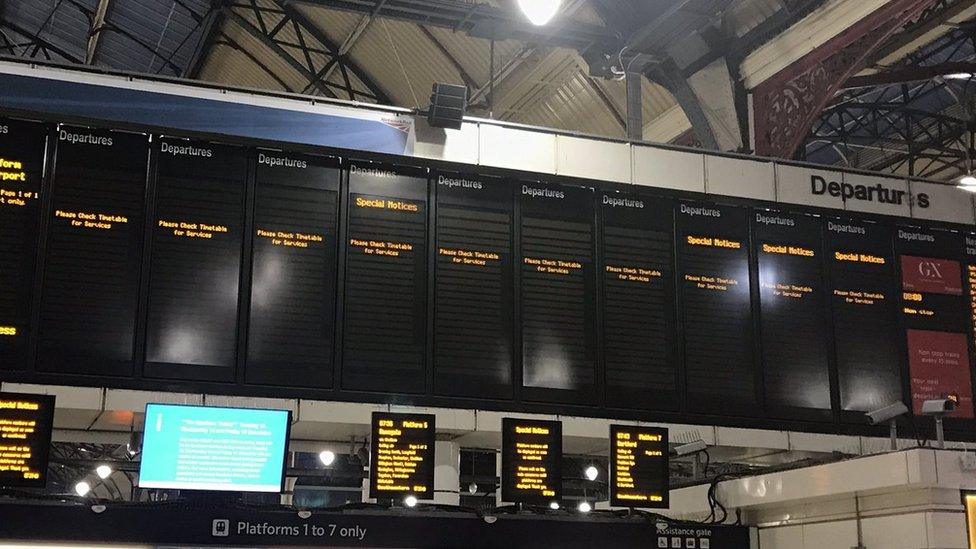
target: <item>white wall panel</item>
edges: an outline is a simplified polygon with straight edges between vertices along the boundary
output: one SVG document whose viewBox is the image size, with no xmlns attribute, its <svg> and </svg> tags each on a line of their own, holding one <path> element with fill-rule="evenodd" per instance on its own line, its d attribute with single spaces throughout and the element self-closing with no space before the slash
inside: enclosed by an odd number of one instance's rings
<svg viewBox="0 0 976 549">
<path fill-rule="evenodd" d="M 850 548 L 857 546 L 857 529 L 855 521 L 838 521 L 836 522 L 806 524 L 802 526 L 803 533 L 804 549 Z"/>
<path fill-rule="evenodd" d="M 861 519 L 864 545 L 869 548 L 900 549 L 917 549 L 930 548 L 927 538 L 927 527 L 924 514 L 919 513 Z"/>
<path fill-rule="evenodd" d="M 832 196 L 826 192 L 818 195 L 813 193 L 812 178 L 816 177 L 818 189 L 831 182 L 842 183 L 844 173 L 835 171 L 816 169 L 805 167 L 777 164 L 776 168 L 777 186 L 777 200 L 781 202 L 840 209 L 844 209 L 844 203 L 842 198 Z"/>
<path fill-rule="evenodd" d="M 555 134 L 501 127 L 489 124 L 480 124 L 480 161 L 482 165 L 552 174 L 556 172 L 556 138 Z"/>
<path fill-rule="evenodd" d="M 953 185 L 943 185 L 914 181 L 910 185 L 914 199 L 912 210 L 912 216 L 919 219 L 940 220 L 971 224 L 974 223 L 973 194 L 959 189 Z M 923 203 L 919 198 L 920 193 L 926 195 L 929 207 L 923 207 Z"/>
<path fill-rule="evenodd" d="M 556 137 L 557 157 L 556 173 L 560 175 L 626 183 L 630 183 L 632 179 L 630 144 L 620 143 L 560 135 Z"/>
<path fill-rule="evenodd" d="M 803 530 L 801 526 L 785 526 L 781 527 L 763 529 L 759 531 L 760 548 L 764 549 L 805 549 L 804 544 Z M 827 549 L 825 545 L 823 549 Z"/>
<path fill-rule="evenodd" d="M 704 156 L 700 154 L 634 145 L 632 149 L 633 155 L 633 180 L 634 184 L 679 190 L 705 192 Z"/>
<path fill-rule="evenodd" d="M 706 156 L 705 164 L 706 178 L 706 189 L 707 193 L 765 200 L 775 200 L 775 181 L 774 164 L 770 162 L 749 161 L 735 158 L 716 156 Z"/>
<path fill-rule="evenodd" d="M 479 160 L 479 125 L 474 123 L 465 123 L 459 130 L 435 128 L 431 128 L 423 118 L 415 117 L 416 141 L 414 147 L 414 155 L 418 157 L 443 160 L 469 164 L 477 164 Z"/>
<path fill-rule="evenodd" d="M 901 216 L 910 217 L 910 201 L 907 180 L 903 179 L 849 173 L 845 173 L 844 184 L 846 189 L 850 189 L 849 185 L 853 186 L 855 192 L 865 189 L 870 200 L 848 198 L 845 203 L 847 210 Z M 884 192 L 873 192 L 879 184 L 883 190 L 887 191 L 888 199 L 894 201 L 900 196 L 900 203 L 893 203 L 883 202 Z"/>
</svg>

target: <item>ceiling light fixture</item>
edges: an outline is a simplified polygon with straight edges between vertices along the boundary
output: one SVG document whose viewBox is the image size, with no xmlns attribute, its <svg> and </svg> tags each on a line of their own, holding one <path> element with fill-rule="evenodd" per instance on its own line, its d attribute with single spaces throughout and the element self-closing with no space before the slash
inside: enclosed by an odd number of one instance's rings
<svg viewBox="0 0 976 549">
<path fill-rule="evenodd" d="M 972 174 L 968 174 L 961 177 L 958 181 L 958 187 L 962 189 L 967 191 L 976 193 L 976 177 Z"/>
<path fill-rule="evenodd" d="M 969 72 L 962 72 L 958 73 L 952 73 L 943 75 L 943 78 L 947 79 L 960 80 L 967 80 L 973 78 L 974 74 Z"/>
<path fill-rule="evenodd" d="M 533 25 L 542 26 L 550 22 L 557 13 L 562 3 L 562 0 L 518 0 L 518 4 L 523 13 Z"/>
<path fill-rule="evenodd" d="M 75 491 L 79 496 L 84 497 L 90 492 L 91 488 L 90 483 L 83 481 L 79 481 L 75 486 Z"/>
<path fill-rule="evenodd" d="M 336 457 L 335 453 L 329 450 L 325 450 L 320 452 L 318 457 L 321 463 L 326 466 L 331 466 L 334 462 Z"/>
<path fill-rule="evenodd" d="M 103 464 L 98 466 L 95 471 L 97 475 L 100 479 L 107 479 L 111 475 L 113 471 L 111 467 Z"/>
</svg>

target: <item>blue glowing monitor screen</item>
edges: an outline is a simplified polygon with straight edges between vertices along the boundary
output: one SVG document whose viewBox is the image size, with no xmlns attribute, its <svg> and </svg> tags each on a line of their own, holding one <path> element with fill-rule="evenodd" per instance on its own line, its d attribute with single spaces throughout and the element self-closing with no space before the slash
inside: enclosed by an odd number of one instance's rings
<svg viewBox="0 0 976 549">
<path fill-rule="evenodd" d="M 271 410 L 147 404 L 139 483 L 141 488 L 258 492 L 278 493 L 282 490 L 284 476 L 285 456 L 290 424 L 290 412 L 286 410 Z"/>
</svg>

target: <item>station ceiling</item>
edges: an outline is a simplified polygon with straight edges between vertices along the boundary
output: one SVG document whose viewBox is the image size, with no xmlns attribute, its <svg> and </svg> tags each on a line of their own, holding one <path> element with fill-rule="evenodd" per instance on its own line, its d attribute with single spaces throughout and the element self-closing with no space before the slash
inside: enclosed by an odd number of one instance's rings
<svg viewBox="0 0 976 549">
<path fill-rule="evenodd" d="M 522 19 L 514 0 L 6 0 L 0 4 L 0 55 L 92 66 L 119 71 L 194 79 L 237 87 L 298 93 L 424 109 L 435 81 L 467 85 L 472 100 L 471 115 L 613 137 L 626 136 L 627 99 L 625 83 L 617 75 L 601 76 L 600 63 L 620 64 L 637 53 L 652 64 L 676 61 L 686 74 L 716 59 L 740 60 L 774 38 L 801 25 L 825 25 L 814 14 L 828 0 L 565 0 L 557 18 L 546 27 L 534 27 Z M 971 83 L 907 74 L 894 81 L 877 76 L 920 65 L 976 62 L 972 0 L 938 0 L 911 29 L 907 27 L 825 110 L 799 155 L 813 161 L 943 178 L 953 177 L 965 168 L 969 129 L 966 106 Z M 691 123 L 669 87 L 647 75 L 641 83 L 644 139 L 696 145 Z M 700 51 L 688 47 L 691 43 L 708 46 Z"/>
</svg>

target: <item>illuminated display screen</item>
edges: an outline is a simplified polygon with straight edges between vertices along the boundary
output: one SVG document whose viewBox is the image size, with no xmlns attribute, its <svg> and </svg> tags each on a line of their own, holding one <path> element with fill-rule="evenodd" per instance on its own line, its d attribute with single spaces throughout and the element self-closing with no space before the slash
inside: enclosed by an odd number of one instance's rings
<svg viewBox="0 0 976 549">
<path fill-rule="evenodd" d="M 970 344 L 970 348 L 976 350 L 976 234 L 970 233 L 963 235 L 964 243 L 963 247 L 964 255 L 963 277 L 965 282 L 964 292 L 964 297 L 966 314 L 969 320 L 969 334 L 971 338 Z M 976 366 L 976 355 L 971 354 L 970 358 L 971 370 Z"/>
<path fill-rule="evenodd" d="M 867 412 L 902 400 L 901 372 L 896 315 L 897 298 L 891 255 L 891 229 L 878 224 L 827 218 L 825 230 L 825 251 L 829 268 L 829 291 L 832 314 L 841 410 Z"/>
<path fill-rule="evenodd" d="M 457 174 L 434 175 L 433 182 L 436 189 L 436 248 L 434 304 L 434 387 L 437 394 L 477 397 L 502 398 L 512 396 L 512 339 L 513 335 L 512 226 L 513 196 L 509 182 Z"/>
<path fill-rule="evenodd" d="M 54 172 L 41 306 L 37 366 L 39 370 L 113 375 L 131 374 L 144 232 L 144 204 L 149 143 L 146 135 L 96 130 L 62 125 L 59 129 Z"/>
<path fill-rule="evenodd" d="M 602 257 L 603 295 L 602 301 L 603 346 L 607 402 L 614 407 L 669 409 L 677 405 L 677 368 L 674 348 L 673 233 L 673 202 L 618 193 L 600 193 L 603 237 Z"/>
<path fill-rule="evenodd" d="M 899 227 L 895 236 L 901 276 L 901 316 L 908 358 L 911 397 L 915 414 L 920 413 L 923 401 L 956 395 L 959 401 L 956 409 L 948 417 L 973 418 L 972 388 L 969 351 L 970 306 L 965 295 L 960 252 L 964 249 L 961 235 L 945 231 Z"/>
<path fill-rule="evenodd" d="M 435 415 L 373 412 L 371 423 L 369 483 L 370 498 L 389 499 L 412 495 L 425 500 L 433 500 L 434 480 Z"/>
<path fill-rule="evenodd" d="M 279 493 L 283 487 L 285 463 L 292 413 L 286 410 L 251 409 L 155 404 L 147 404 L 138 485 L 142 488 Z"/>
<path fill-rule="evenodd" d="M 25 369 L 30 328 L 31 306 L 39 216 L 41 184 L 46 138 L 45 127 L 31 123 L 0 118 L 0 370 Z"/>
<path fill-rule="evenodd" d="M 353 162 L 349 170 L 349 186 L 345 265 L 342 386 L 348 389 L 416 393 L 425 390 L 427 279 L 426 235 L 427 231 L 427 179 L 423 170 Z"/>
<path fill-rule="evenodd" d="M 669 508 L 669 444 L 668 429 L 622 425 L 610 425 L 610 432 L 610 506 L 641 508 Z"/>
<path fill-rule="evenodd" d="M 678 232 L 677 239 L 679 283 L 683 315 L 684 351 L 688 397 L 696 408 L 711 408 L 728 413 L 755 414 L 756 392 L 751 305 L 748 239 L 749 211 L 741 208 L 681 202 L 676 211 Z"/>
<path fill-rule="evenodd" d="M 502 418 L 502 500 L 513 503 L 546 504 L 560 499 L 562 492 L 562 435 L 561 422 L 510 418 Z"/>
<path fill-rule="evenodd" d="M 753 214 L 753 230 L 758 268 L 763 373 L 766 405 L 769 412 L 779 415 L 808 411 L 829 411 L 831 406 L 826 308 L 822 270 L 823 266 L 821 223 L 820 218 L 799 214 L 757 210 Z"/>
<path fill-rule="evenodd" d="M 242 249 L 246 161 L 243 149 L 210 143 L 162 138 L 153 145 L 158 156 L 149 295 L 146 356 L 147 370 L 153 376 L 187 379 L 230 379 L 236 362 L 238 299 Z"/>
<path fill-rule="evenodd" d="M 594 194 L 592 189 L 523 182 L 519 187 L 521 207 L 521 262 L 520 274 L 523 396 L 530 400 L 561 401 L 580 403 L 592 401 L 596 395 L 595 279 L 594 258 Z"/>
<path fill-rule="evenodd" d="M 0 487 L 18 487 L 43 488 L 46 484 L 49 454 L 51 443 L 55 402 L 55 396 L 45 395 L 6 393 L 0 393 Z"/>
<path fill-rule="evenodd" d="M 334 160 L 268 151 L 258 151 L 254 208 L 250 310 L 247 344 L 246 380 L 250 382 L 277 385 L 328 387 L 332 385 L 333 369 L 337 224 L 339 173 Z"/>
</svg>

